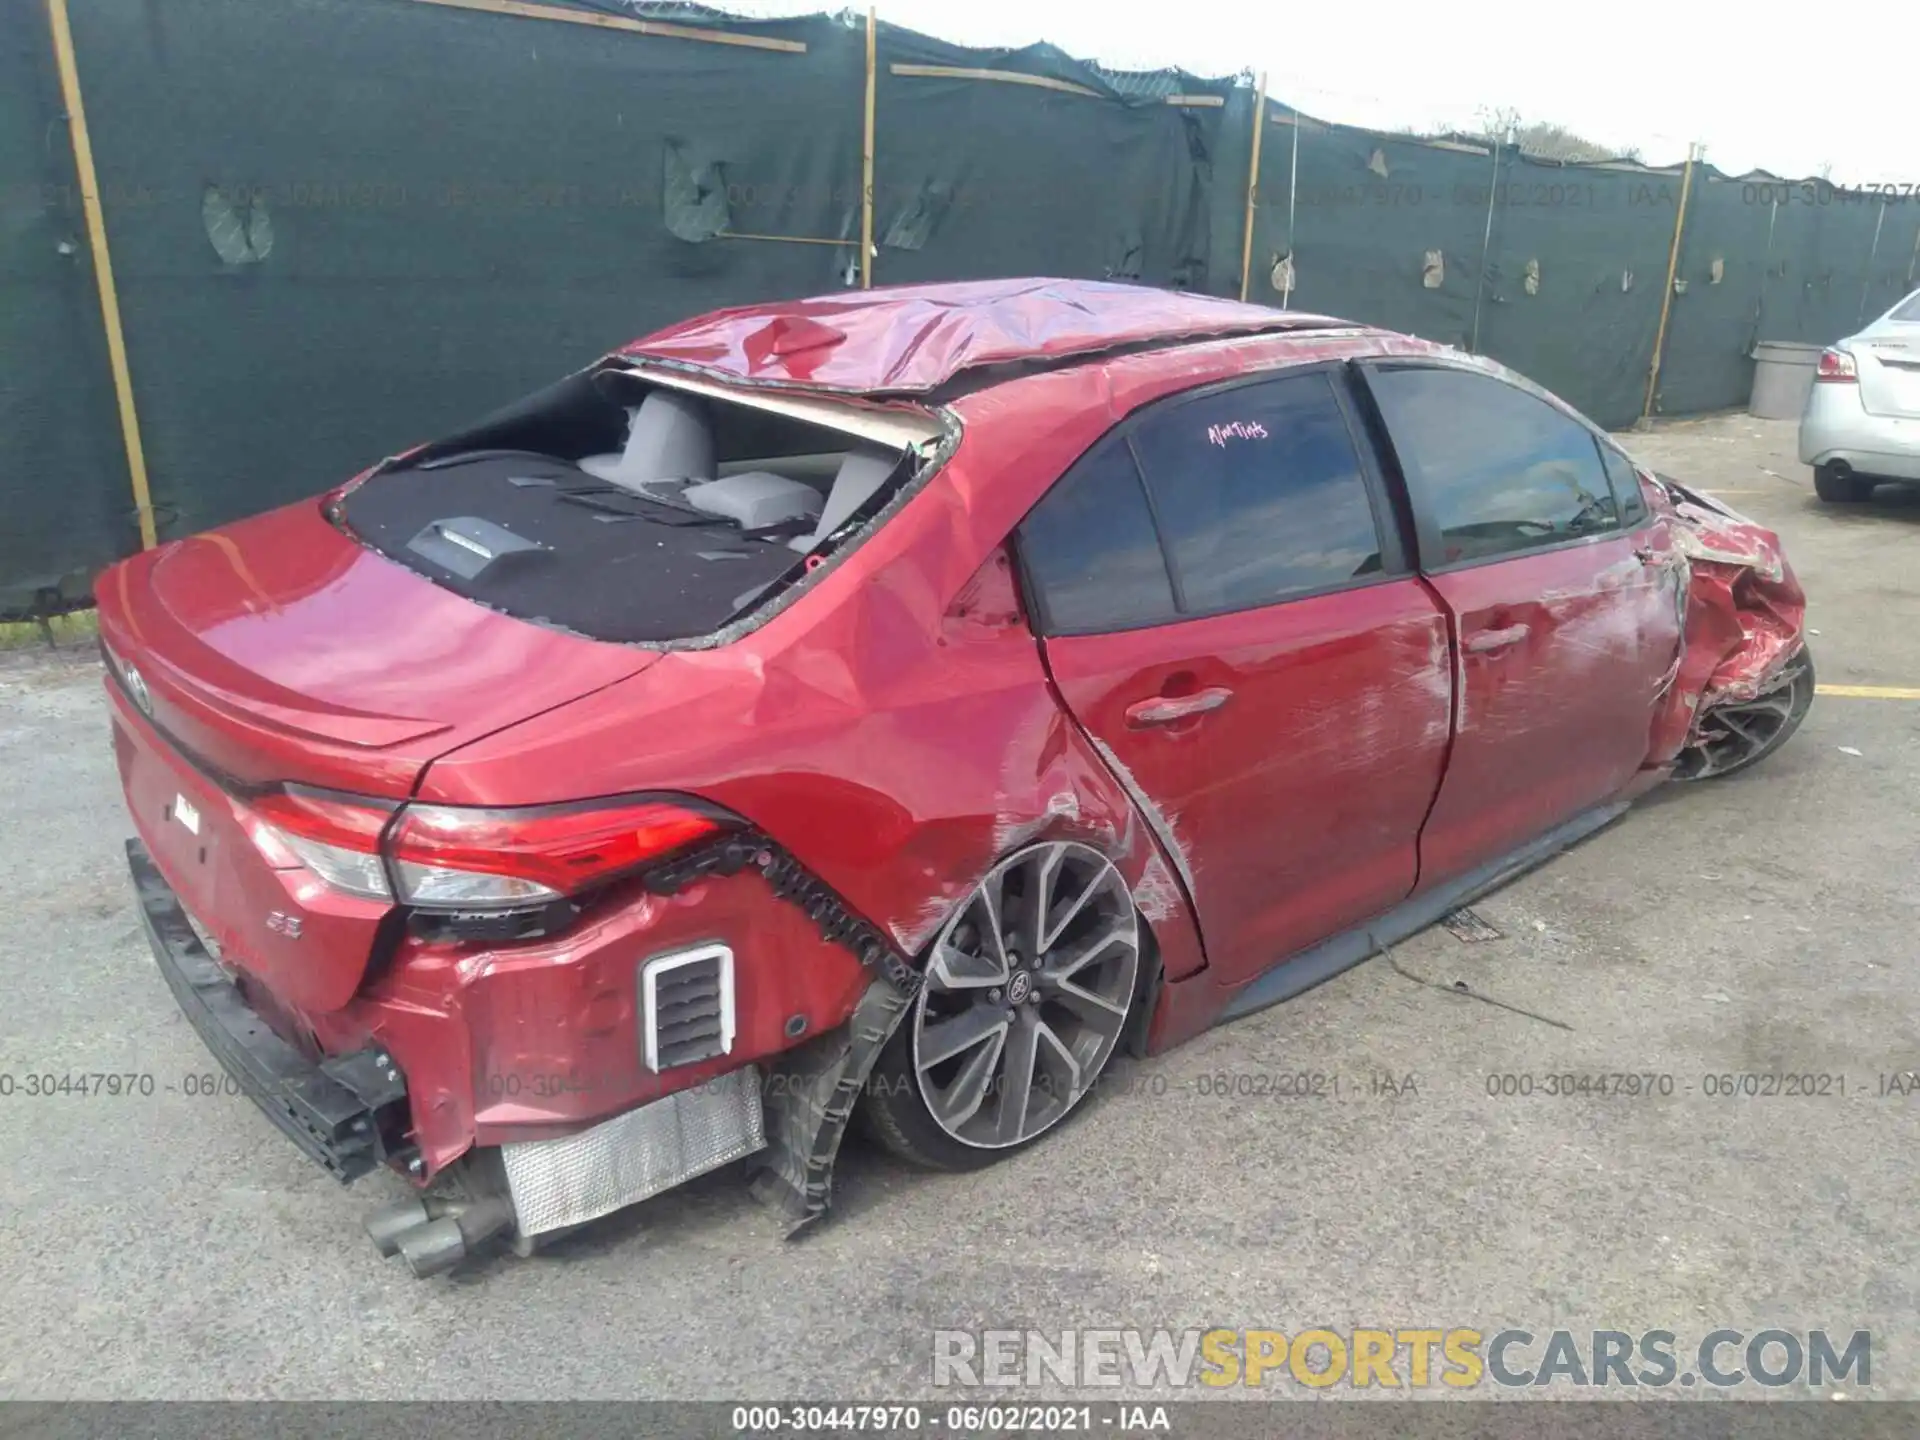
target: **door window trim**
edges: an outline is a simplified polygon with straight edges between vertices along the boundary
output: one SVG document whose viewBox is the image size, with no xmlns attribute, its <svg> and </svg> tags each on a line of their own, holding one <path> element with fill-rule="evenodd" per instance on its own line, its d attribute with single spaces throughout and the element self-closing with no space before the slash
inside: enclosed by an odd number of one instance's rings
<svg viewBox="0 0 1920 1440">
<path fill-rule="evenodd" d="M 1047 638 L 1117 634 L 1171 626 L 1261 610 L 1407 579 L 1416 569 L 1401 529 L 1383 459 L 1368 429 L 1348 360 L 1309 362 L 1235 376 L 1161 396 L 1133 410 L 1102 433 L 1059 473 L 1010 531 L 1007 541 L 1014 553 L 1023 602 L 1036 633 Z M 1198 401 L 1244 388 L 1317 373 L 1326 373 L 1353 452 L 1374 525 L 1382 567 L 1377 573 L 1292 592 L 1253 604 L 1237 604 L 1202 610 L 1186 608 L 1185 590 L 1133 437 L 1136 430 L 1154 417 Z M 1125 625 L 1056 630 L 1047 612 L 1043 590 L 1028 568 L 1020 533 L 1028 518 L 1083 461 L 1105 443 L 1116 438 L 1128 456 L 1152 523 L 1176 609 L 1163 618 Z"/>
<path fill-rule="evenodd" d="M 1628 453 L 1607 435 L 1595 433 L 1595 442 L 1601 451 L 1602 466 L 1612 489 L 1615 477 L 1607 464 L 1608 454 L 1617 456 L 1625 467 L 1635 487 L 1632 499 L 1638 513 L 1630 518 L 1627 513 L 1626 498 L 1621 495 L 1616 487 L 1613 490 L 1619 527 L 1623 533 L 1633 534 L 1653 523 L 1654 513 L 1639 482 L 1639 467 Z"/>
<path fill-rule="evenodd" d="M 1600 445 L 1611 443 L 1609 438 L 1587 419 L 1531 388 L 1474 366 L 1450 362 L 1442 357 L 1392 357 L 1358 357 L 1351 365 L 1361 378 L 1357 386 L 1376 425 L 1380 459 L 1407 505 L 1413 522 L 1416 551 L 1414 563 L 1420 575 L 1440 575 L 1603 543 L 1631 535 L 1637 527 L 1625 524 Z M 1442 370 L 1474 376 L 1508 388 L 1542 403 L 1588 435 L 1596 447 L 1595 458 L 1615 505 L 1615 517 L 1608 527 L 1544 544 L 1535 544 L 1437 565 L 1425 564 L 1426 556 L 1444 553 L 1444 542 L 1434 514 L 1409 483 L 1386 417 L 1371 386 L 1374 373 L 1397 370 Z M 1651 520 L 1650 510 L 1640 523 Z"/>
</svg>

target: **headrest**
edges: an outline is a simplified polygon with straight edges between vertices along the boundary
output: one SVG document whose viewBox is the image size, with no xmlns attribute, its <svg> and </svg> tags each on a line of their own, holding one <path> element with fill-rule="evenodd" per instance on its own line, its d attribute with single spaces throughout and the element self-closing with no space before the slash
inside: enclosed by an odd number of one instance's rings
<svg viewBox="0 0 1920 1440">
<path fill-rule="evenodd" d="M 809 535 L 798 537 L 790 543 L 793 549 L 807 550 L 837 530 L 886 483 L 901 462 L 899 452 L 864 443 L 848 453 L 842 460 L 822 510 L 819 523 Z"/>
<path fill-rule="evenodd" d="M 717 475 L 713 432 L 704 400 L 663 388 L 649 392 L 637 409 L 633 410 L 627 441 L 622 454 L 589 456 L 578 463 L 590 474 L 627 488 L 639 489 L 649 482 L 665 480 L 710 480 Z"/>
</svg>

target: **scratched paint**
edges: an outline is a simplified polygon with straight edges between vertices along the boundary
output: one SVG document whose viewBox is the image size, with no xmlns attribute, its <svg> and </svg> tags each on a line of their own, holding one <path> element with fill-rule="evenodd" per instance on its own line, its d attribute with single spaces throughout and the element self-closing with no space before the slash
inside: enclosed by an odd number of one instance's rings
<svg viewBox="0 0 1920 1440">
<path fill-rule="evenodd" d="M 1178 913 L 1184 903 L 1181 893 L 1171 873 L 1158 854 L 1153 854 L 1149 859 L 1132 891 L 1134 902 L 1144 918 L 1155 924 L 1168 920 Z"/>
<path fill-rule="evenodd" d="M 1096 737 L 1090 736 L 1091 742 L 1130 796 L 1155 833 L 1163 849 L 1171 857 L 1188 895 L 1197 894 L 1189 850 L 1179 835 L 1174 818 L 1165 812 L 1146 792 L 1126 765 L 1110 747 Z"/>
<path fill-rule="evenodd" d="M 888 930 L 904 954 L 910 957 L 917 956 L 930 944 L 946 922 L 957 902 L 944 893 L 935 893 L 924 901 L 918 914 L 909 922 L 893 922 L 888 925 Z"/>
</svg>

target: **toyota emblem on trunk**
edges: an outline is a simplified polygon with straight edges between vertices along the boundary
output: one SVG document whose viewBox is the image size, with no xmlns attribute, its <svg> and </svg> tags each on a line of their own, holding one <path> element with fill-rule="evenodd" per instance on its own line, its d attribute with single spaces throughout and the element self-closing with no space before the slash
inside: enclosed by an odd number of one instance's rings
<svg viewBox="0 0 1920 1440">
<path fill-rule="evenodd" d="M 146 683 L 138 670 L 129 663 L 122 667 L 123 678 L 129 693 L 137 706 L 145 714 L 151 717 L 153 709 L 151 697 Z"/>
</svg>

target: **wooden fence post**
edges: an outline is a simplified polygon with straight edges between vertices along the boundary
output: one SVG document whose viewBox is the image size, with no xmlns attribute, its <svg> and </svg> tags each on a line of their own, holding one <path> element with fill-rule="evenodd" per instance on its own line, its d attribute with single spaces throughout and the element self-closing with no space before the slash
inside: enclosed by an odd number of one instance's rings
<svg viewBox="0 0 1920 1440">
<path fill-rule="evenodd" d="M 1264 71 L 1260 74 L 1254 115 L 1250 166 L 1248 180 L 1239 299 L 1245 303 L 1249 293 L 1251 260 L 1255 228 L 1259 174 L 1265 119 L 1267 77 Z"/>
<path fill-rule="evenodd" d="M 1672 300 L 1694 166 L 1702 148 L 1697 142 L 1690 144 L 1672 239 L 1659 319 L 1644 400 L 1642 422 L 1650 420 L 1653 412 Z"/>
<path fill-rule="evenodd" d="M 133 393 L 98 184 L 79 81 L 66 0 L 47 0 L 48 17 L 92 257 L 126 457 L 128 464 L 142 547 L 149 550 L 157 544 L 157 531 Z"/>
<path fill-rule="evenodd" d="M 870 5 L 866 25 L 866 81 L 864 113 L 862 228 L 860 267 L 862 289 L 871 288 L 874 239 L 875 138 L 877 87 L 877 7 Z"/>
</svg>

